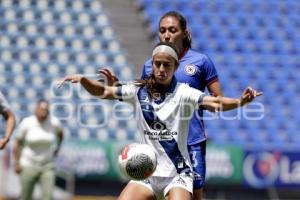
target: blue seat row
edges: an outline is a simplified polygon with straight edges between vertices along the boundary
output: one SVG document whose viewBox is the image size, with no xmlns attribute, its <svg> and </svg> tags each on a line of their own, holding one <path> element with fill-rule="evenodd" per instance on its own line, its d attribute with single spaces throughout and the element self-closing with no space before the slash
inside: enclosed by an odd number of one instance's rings
<svg viewBox="0 0 300 200">
<path fill-rule="evenodd" d="M 264 92 L 264 95 L 257 100 L 256 104 L 241 110 L 228 112 L 216 120 L 206 120 L 206 124 L 208 135 L 212 142 L 219 144 L 234 143 L 246 148 L 265 149 L 273 148 L 280 149 L 300 149 L 299 143 L 300 115 L 295 110 L 300 100 L 300 80 L 295 74 L 299 74 L 300 66 L 299 21 L 300 1 L 277 1 L 269 0 L 265 1 L 255 0 L 248 1 L 236 0 L 219 0 L 215 1 L 203 0 L 190 1 L 184 0 L 173 1 L 169 0 L 138 0 L 146 19 L 149 23 L 149 30 L 155 35 L 157 31 L 159 17 L 169 10 L 179 10 L 186 18 L 188 22 L 188 27 L 191 31 L 193 40 L 193 47 L 210 56 L 215 63 L 226 96 L 238 97 L 246 86 L 250 85 Z M 238 119 L 229 119 L 235 115 Z"/>
<path fill-rule="evenodd" d="M 90 0 L 74 0 L 46 1 L 32 0 L 26 1 L 0 1 L 0 12 L 1 16 L 0 27 L 1 42 L 0 47 L 0 57 L 1 85 L 0 89 L 8 99 L 19 120 L 26 116 L 31 115 L 36 101 L 41 98 L 46 98 L 50 100 L 52 114 L 62 120 L 68 137 L 83 139 L 118 140 L 133 139 L 135 130 L 133 122 L 118 122 L 115 118 L 106 116 L 110 113 L 108 102 L 102 101 L 101 106 L 98 99 L 90 95 L 77 85 L 65 84 L 61 89 L 57 89 L 56 82 L 67 74 L 81 73 L 96 78 L 96 71 L 102 67 L 110 67 L 122 81 L 132 77 L 132 69 L 128 67 L 127 59 L 118 39 L 115 34 L 107 15 L 100 1 Z"/>
</svg>

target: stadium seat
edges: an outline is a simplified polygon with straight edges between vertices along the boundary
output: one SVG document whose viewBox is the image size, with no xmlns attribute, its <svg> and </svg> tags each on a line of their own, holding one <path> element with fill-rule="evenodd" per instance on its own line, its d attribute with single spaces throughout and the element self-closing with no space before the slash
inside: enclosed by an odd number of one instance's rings
<svg viewBox="0 0 300 200">
<path fill-rule="evenodd" d="M 131 122 L 131 127 L 127 127 L 123 122 L 119 124 L 112 117 L 109 122 L 113 127 L 109 134 L 104 131 L 101 137 L 95 127 L 106 130 L 105 126 L 97 127 L 104 122 L 107 113 L 96 106 L 90 108 L 84 107 L 84 103 L 95 105 L 94 99 L 76 87 L 67 84 L 59 91 L 55 86 L 55 81 L 67 74 L 78 73 L 89 74 L 96 74 L 98 68 L 102 66 L 110 66 L 117 74 L 121 81 L 133 76 L 119 41 L 115 35 L 109 19 L 100 1 L 88 0 L 79 0 L 75 1 L 67 0 L 53 1 L 25 0 L 23 1 L 0 1 L 0 12 L 2 17 L 0 23 L 1 34 L 0 47 L 0 71 L 2 75 L 1 80 L 1 89 L 11 103 L 14 111 L 19 119 L 32 114 L 35 101 L 41 98 L 48 98 L 53 104 L 52 110 L 54 115 L 63 121 L 68 137 L 80 139 L 99 138 L 103 140 L 122 140 L 133 137 L 135 121 Z"/>
<path fill-rule="evenodd" d="M 205 122 L 208 134 L 212 142 L 218 143 L 230 143 L 268 149 L 284 149 L 288 146 L 296 148 L 293 141 L 289 140 L 296 131 L 291 131 L 298 128 L 291 124 L 300 124 L 300 114 L 291 111 L 299 104 L 299 94 L 300 82 L 297 76 L 300 64 L 298 59 L 300 54 L 299 31 L 300 23 L 298 11 L 300 6 L 299 2 L 291 0 L 285 1 L 262 1 L 258 0 L 244 1 L 240 0 L 220 1 L 199 0 L 193 1 L 177 0 L 172 2 L 176 9 L 182 13 L 188 21 L 188 27 L 192 32 L 193 48 L 209 55 L 216 65 L 225 95 L 233 97 L 239 95 L 244 86 L 250 85 L 263 91 L 264 95 L 256 100 L 264 106 L 265 116 L 256 123 L 244 119 L 235 123 L 242 124 L 242 129 L 237 129 L 235 125 L 214 121 Z M 161 1 L 139 0 L 140 7 L 144 9 L 144 15 L 150 24 L 150 30 L 154 35 L 157 30 L 157 22 L 161 15 L 166 11 L 165 6 L 167 0 Z M 233 132 L 237 133 L 242 132 L 238 137 L 231 137 Z M 270 120 L 274 121 L 275 127 L 270 126 Z M 183 4 L 186 6 L 176 7 Z"/>
</svg>

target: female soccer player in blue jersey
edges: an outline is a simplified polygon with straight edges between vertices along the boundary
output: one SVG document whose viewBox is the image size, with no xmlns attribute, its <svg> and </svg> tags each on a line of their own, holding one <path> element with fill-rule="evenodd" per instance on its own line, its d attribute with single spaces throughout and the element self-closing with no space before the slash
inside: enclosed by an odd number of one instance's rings
<svg viewBox="0 0 300 200">
<path fill-rule="evenodd" d="M 165 198 L 169 200 L 191 200 L 193 192 L 193 180 L 194 176 L 187 146 L 189 120 L 196 109 L 201 105 L 207 109 L 213 111 L 224 111 L 233 109 L 251 102 L 253 99 L 261 94 L 251 88 L 247 88 L 240 99 L 235 99 L 224 97 L 218 97 L 208 96 L 199 90 L 193 88 L 186 84 L 178 82 L 174 74 L 179 64 L 178 54 L 176 48 L 173 44 L 161 42 L 154 49 L 152 55 L 152 71 L 149 77 L 143 81 L 141 80 L 134 83 L 120 86 L 108 86 L 94 80 L 90 80 L 82 75 L 67 75 L 59 84 L 60 87 L 66 80 L 75 83 L 79 83 L 91 94 L 99 97 L 103 99 L 121 99 L 131 104 L 135 109 L 139 122 L 139 130 L 140 142 L 149 144 L 157 154 L 158 164 L 155 172 L 151 177 L 143 181 L 130 181 L 119 196 L 119 200 L 152 200 Z"/>
<path fill-rule="evenodd" d="M 175 72 L 175 76 L 178 82 L 186 83 L 190 86 L 204 92 L 206 87 L 212 95 L 217 96 L 223 96 L 217 72 L 213 63 L 208 56 L 191 49 L 191 40 L 190 35 L 187 29 L 187 23 L 185 18 L 179 13 L 175 11 L 170 11 L 162 16 L 159 23 L 159 40 L 165 42 L 169 42 L 175 44 L 179 51 L 179 65 L 177 71 Z M 188 146 L 191 160 L 193 164 L 194 180 L 194 200 L 201 200 L 203 188 L 205 183 L 206 165 L 205 157 L 206 151 L 206 137 L 203 120 L 203 109 L 198 109 L 193 115 L 192 119 L 190 120 L 188 136 Z M 152 70 L 152 59 L 150 59 L 144 63 L 142 79 L 146 79 L 150 74 Z M 103 69 L 99 72 L 107 77 L 111 85 L 118 80 L 108 69 Z"/>
</svg>

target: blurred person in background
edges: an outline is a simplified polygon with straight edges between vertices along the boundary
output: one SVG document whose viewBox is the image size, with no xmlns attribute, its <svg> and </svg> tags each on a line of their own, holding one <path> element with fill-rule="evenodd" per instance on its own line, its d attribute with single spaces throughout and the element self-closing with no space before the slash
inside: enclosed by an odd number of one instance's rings
<svg viewBox="0 0 300 200">
<path fill-rule="evenodd" d="M 187 21 L 179 12 L 171 11 L 166 13 L 160 18 L 158 30 L 159 40 L 163 42 L 169 42 L 175 44 L 179 51 L 179 65 L 177 71 L 175 72 L 175 76 L 178 82 L 185 83 L 192 87 L 204 92 L 206 87 L 213 96 L 223 96 L 223 94 L 216 69 L 210 58 L 206 55 L 198 52 L 191 48 L 192 41 L 187 26 Z M 194 173 L 194 200 L 201 200 L 205 181 L 206 169 L 206 163 L 205 159 L 206 153 L 206 137 L 203 119 L 203 109 L 200 109 L 195 112 L 189 124 L 188 147 L 190 155 L 190 159 L 192 160 Z M 112 85 L 119 81 L 118 79 L 113 73 L 107 69 L 102 69 L 98 71 L 107 78 L 107 84 Z M 152 70 L 152 59 L 149 59 L 144 65 L 142 75 L 142 79 L 146 79 L 150 74 Z"/>
<path fill-rule="evenodd" d="M 157 156 L 157 166 L 153 175 L 145 180 L 139 181 L 131 180 L 123 190 L 118 199 L 121 200 L 148 200 L 152 199 L 187 200 L 192 199 L 193 193 L 193 183 L 194 175 L 193 171 L 187 143 L 188 136 L 189 122 L 191 115 L 201 105 L 213 112 L 231 110 L 249 103 L 262 94 L 256 91 L 251 88 L 247 88 L 239 99 L 235 99 L 224 97 L 217 97 L 206 95 L 202 92 L 183 83 L 179 83 L 174 75 L 179 65 L 179 55 L 176 46 L 172 43 L 161 42 L 153 49 L 152 58 L 153 60 L 151 74 L 144 80 L 139 80 L 133 83 L 119 86 L 109 86 L 94 80 L 89 79 L 80 74 L 68 75 L 57 84 L 60 88 L 64 82 L 79 83 L 92 95 L 104 99 L 121 99 L 133 106 L 139 120 L 139 130 L 140 142 L 148 144 L 152 147 Z M 153 135 L 158 136 L 153 138 Z"/>
<path fill-rule="evenodd" d="M 2 165 L 0 168 L 1 168 L 0 175 L 0 199 L 4 199 L 5 198 L 1 196 L 5 194 L 5 187 L 4 183 L 6 178 L 5 173 L 6 175 L 6 171 L 2 167 L 6 166 L 1 162 L 5 160 L 5 156 L 8 156 L 9 154 L 9 150 L 6 152 L 5 153 L 2 151 L 1 150 L 5 148 L 10 139 L 11 135 L 12 135 L 16 125 L 16 119 L 14 114 L 11 110 L 9 104 L 8 104 L 6 99 L 2 93 L 1 91 L 0 93 L 0 112 L 3 117 L 5 121 L 5 130 L 2 131 L 0 141 L 0 164 Z M 2 137 L 2 133 L 4 133 L 3 135 Z"/>
<path fill-rule="evenodd" d="M 9 141 L 15 127 L 16 123 L 16 121 L 14 113 L 12 112 L 6 99 L 2 93 L 1 91 L 0 94 L 0 112 L 1 114 L 4 118 L 6 123 L 3 137 L 0 138 L 0 150 L 5 148 L 5 147 Z"/>
<path fill-rule="evenodd" d="M 29 200 L 33 199 L 33 193 L 36 183 L 40 182 L 42 193 L 42 200 L 51 200 L 54 191 L 55 179 L 55 174 L 54 157 L 57 155 L 63 140 L 63 127 L 58 119 L 49 115 L 49 101 L 42 99 L 37 102 L 34 115 L 24 118 L 21 122 L 18 128 L 16 139 L 14 146 L 15 168 L 16 173 L 20 174 L 21 186 L 21 200 Z"/>
</svg>

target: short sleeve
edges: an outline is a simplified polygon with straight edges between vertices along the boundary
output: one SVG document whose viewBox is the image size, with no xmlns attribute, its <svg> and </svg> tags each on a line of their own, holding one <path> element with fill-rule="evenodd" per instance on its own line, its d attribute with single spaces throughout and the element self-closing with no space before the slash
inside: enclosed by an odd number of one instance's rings
<svg viewBox="0 0 300 200">
<path fill-rule="evenodd" d="M 196 106 L 202 103 L 204 96 L 206 96 L 206 94 L 201 91 L 191 87 L 187 85 L 185 85 L 182 89 L 181 95 L 183 100 L 185 103 L 189 103 L 195 106 Z"/>
<path fill-rule="evenodd" d="M 28 128 L 27 127 L 28 122 L 28 118 L 24 118 L 19 125 L 17 130 L 16 137 L 16 138 L 20 140 L 24 139 L 26 133 Z"/>
<path fill-rule="evenodd" d="M 152 70 L 152 60 L 150 59 L 146 61 L 143 67 L 143 69 L 141 79 L 144 80 L 149 76 Z"/>
<path fill-rule="evenodd" d="M 3 113 L 9 110 L 10 108 L 8 103 L 6 99 L 2 93 L 0 91 L 0 113 Z"/>
<path fill-rule="evenodd" d="M 143 66 L 142 76 L 141 74 L 141 79 L 143 80 L 147 78 L 146 69 L 146 65 Z"/>
<path fill-rule="evenodd" d="M 217 71 L 214 64 L 209 57 L 206 56 L 205 62 L 204 63 L 205 75 L 205 79 L 206 85 L 209 85 L 215 81 L 218 80 L 218 76 Z"/>
<path fill-rule="evenodd" d="M 58 119 L 54 117 L 51 118 L 52 122 L 52 123 L 55 128 L 56 133 L 63 132 L 63 126 L 59 119 Z"/>
<path fill-rule="evenodd" d="M 123 85 L 118 87 L 117 92 L 117 96 L 119 96 L 121 100 L 125 102 L 132 103 L 135 101 L 136 93 L 137 93 L 137 89 L 138 87 L 136 85 L 132 84 L 126 84 L 128 85 Z"/>
</svg>

